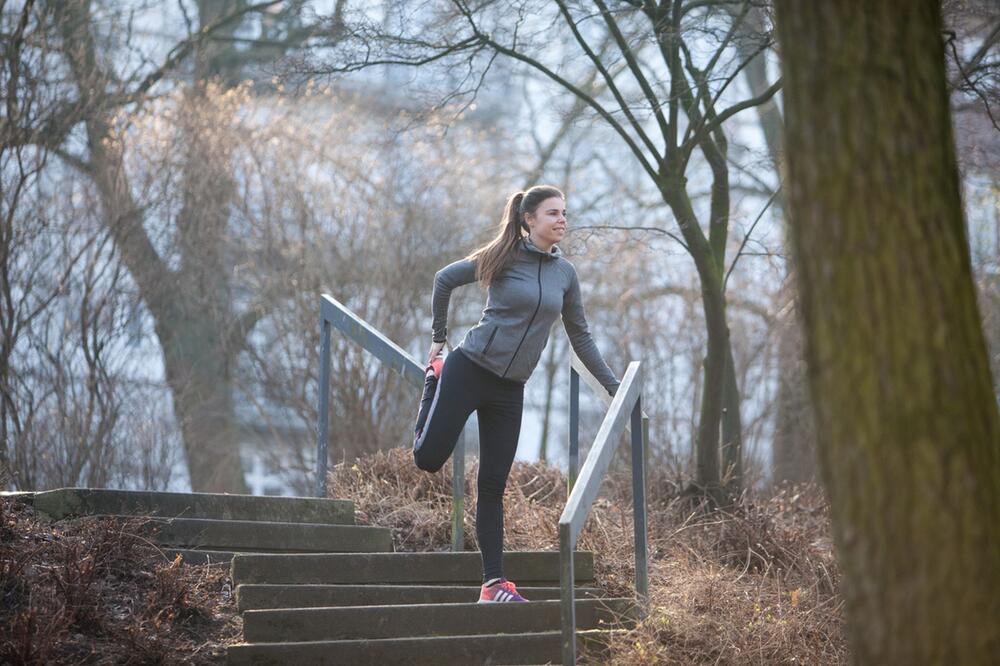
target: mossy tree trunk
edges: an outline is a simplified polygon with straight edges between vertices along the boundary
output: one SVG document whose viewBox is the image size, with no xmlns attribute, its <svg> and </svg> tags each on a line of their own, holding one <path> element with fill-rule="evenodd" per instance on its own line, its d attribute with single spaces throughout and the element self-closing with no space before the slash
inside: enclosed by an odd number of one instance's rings
<svg viewBox="0 0 1000 666">
<path fill-rule="evenodd" d="M 717 505 L 725 503 L 720 470 L 720 440 L 725 393 L 727 360 L 731 355 L 723 285 L 722 262 L 718 254 L 724 253 L 725 241 L 716 242 L 726 232 L 722 228 L 722 215 L 712 218 L 718 223 L 711 226 L 710 237 L 706 238 L 699 225 L 689 196 L 677 179 L 664 179 L 665 183 L 661 185 L 661 194 L 674 213 L 699 277 L 703 310 L 706 323 L 706 353 L 703 363 L 703 388 L 695 452 L 696 465 L 695 485 L 698 492 Z M 728 179 L 725 183 L 725 209 L 728 210 Z M 738 495 L 737 482 L 733 482 L 730 492 Z M 713 213 L 721 208 L 713 198 Z M 718 193 L 721 188 L 713 186 L 713 194 Z M 738 410 L 734 417 L 739 422 Z"/>
<path fill-rule="evenodd" d="M 867 664 L 993 664 L 1000 651 L 1000 424 L 972 279 L 946 89 L 940 6 L 935 1 L 810 2 L 779 0 L 777 18 L 786 87 L 788 194 L 810 383 L 816 413 L 821 471 L 829 496 L 848 616 L 848 633 L 856 662 Z"/>
</svg>

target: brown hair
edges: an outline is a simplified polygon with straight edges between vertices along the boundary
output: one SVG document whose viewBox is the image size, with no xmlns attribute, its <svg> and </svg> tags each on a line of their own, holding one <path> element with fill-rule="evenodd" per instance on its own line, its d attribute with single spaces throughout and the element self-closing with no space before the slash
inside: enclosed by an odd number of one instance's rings
<svg viewBox="0 0 1000 666">
<path fill-rule="evenodd" d="M 553 197 L 559 197 L 565 200 L 563 193 L 556 187 L 545 185 L 536 185 L 523 192 L 517 192 L 508 199 L 500 224 L 500 231 L 492 241 L 469 254 L 466 258 L 476 262 L 476 279 L 486 288 L 513 262 L 522 238 L 526 237 L 530 230 L 523 217 L 527 213 L 533 213 L 544 200 Z"/>
</svg>

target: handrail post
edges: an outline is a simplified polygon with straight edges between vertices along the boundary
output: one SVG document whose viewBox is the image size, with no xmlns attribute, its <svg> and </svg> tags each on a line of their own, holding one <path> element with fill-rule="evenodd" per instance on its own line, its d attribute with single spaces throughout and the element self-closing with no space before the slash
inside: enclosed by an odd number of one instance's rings
<svg viewBox="0 0 1000 666">
<path fill-rule="evenodd" d="M 641 392 L 631 412 L 631 446 L 634 517 L 635 565 L 635 584 L 640 616 L 645 616 L 648 606 L 649 594 L 647 540 L 647 525 L 645 488 L 646 436 L 648 424 L 644 428 L 642 412 L 642 399 Z"/>
<path fill-rule="evenodd" d="M 559 523 L 560 556 L 560 572 L 561 588 L 560 595 L 561 603 L 561 641 L 562 661 L 565 666 L 571 666 L 575 665 L 576 650 L 575 591 L 574 552 L 575 548 L 572 537 L 572 526 L 568 523 Z"/>
<path fill-rule="evenodd" d="M 585 524 L 587 516 L 613 459 L 620 436 L 626 430 L 630 433 L 633 491 L 636 605 L 641 618 L 648 613 L 649 589 L 646 500 L 646 473 L 648 430 L 648 420 L 642 412 L 643 375 L 641 362 L 631 361 L 627 369 L 617 392 L 610 399 L 610 405 L 581 471 L 574 482 L 559 520 L 561 639 L 562 662 L 566 665 L 574 664 L 576 656 L 575 592 L 572 559 L 579 535 Z M 576 373 L 594 387 L 596 379 L 581 366 Z"/>
<path fill-rule="evenodd" d="M 464 549 L 464 469 L 466 446 L 467 429 L 463 428 L 460 434 L 455 448 L 452 455 L 452 519 L 451 523 L 452 535 L 452 551 L 459 552 Z"/>
<path fill-rule="evenodd" d="M 330 374 L 331 323 L 321 314 L 320 383 L 319 392 L 319 428 L 317 444 L 317 454 L 315 496 L 321 498 L 326 497 L 326 480 L 328 465 L 329 406 Z"/>
<path fill-rule="evenodd" d="M 571 492 L 579 471 L 579 410 L 580 378 L 579 373 L 570 363 L 569 425 L 568 482 L 568 493 Z"/>
</svg>

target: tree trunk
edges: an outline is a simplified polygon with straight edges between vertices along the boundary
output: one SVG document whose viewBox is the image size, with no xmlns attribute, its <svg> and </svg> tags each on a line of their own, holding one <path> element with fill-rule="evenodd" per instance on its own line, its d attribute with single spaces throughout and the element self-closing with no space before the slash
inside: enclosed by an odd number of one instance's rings
<svg viewBox="0 0 1000 666">
<path fill-rule="evenodd" d="M 232 371 L 236 356 L 221 341 L 222 336 L 209 316 L 200 317 L 195 313 L 163 325 L 158 322 L 157 328 L 163 349 L 167 380 L 174 398 L 174 411 L 182 433 L 192 489 L 201 492 L 247 492 L 235 429 Z"/>
<path fill-rule="evenodd" d="M 743 450 L 741 417 L 740 410 L 741 402 L 732 350 L 731 340 L 727 335 L 726 344 L 726 367 L 724 381 L 724 399 L 722 419 L 722 475 L 729 498 L 737 498 L 743 491 Z"/>
<path fill-rule="evenodd" d="M 701 492 L 717 504 L 723 501 L 720 479 L 720 429 L 723 410 L 726 363 L 729 346 L 729 333 L 727 325 L 721 273 L 709 245 L 698 227 L 698 222 L 686 192 L 674 183 L 667 183 L 661 190 L 663 197 L 676 216 L 699 275 L 703 310 L 706 321 L 707 343 L 703 368 L 704 380 L 695 452 L 696 462 L 696 484 Z"/>
<path fill-rule="evenodd" d="M 972 279 L 947 98 L 940 7 L 934 1 L 808 2 L 778 0 L 778 26 L 786 85 L 788 191 L 809 377 L 817 420 L 819 457 L 831 507 L 854 661 L 865 664 L 994 664 L 1000 649 L 1000 422 Z"/>
<path fill-rule="evenodd" d="M 171 390 L 175 414 L 182 433 L 192 491 L 246 493 L 247 489 L 240 462 L 238 441 L 235 436 L 232 376 L 236 353 L 226 319 L 232 316 L 228 303 L 198 303 L 205 298 L 198 289 L 211 290 L 212 281 L 197 277 L 203 271 L 217 271 L 223 264 L 199 261 L 189 255 L 184 258 L 188 270 L 172 271 L 163 264 L 148 241 L 138 209 L 132 201 L 124 178 L 121 156 L 114 148 L 97 147 L 110 145 L 105 123 L 94 121 L 88 124 L 91 140 L 93 170 L 103 202 L 108 227 L 113 231 L 117 245 L 155 320 L 155 328 L 162 350 L 167 382 Z"/>
<path fill-rule="evenodd" d="M 815 428 L 809 398 L 809 390 L 803 351 L 802 329 L 798 320 L 796 299 L 787 307 L 787 312 L 777 324 L 779 365 L 778 380 L 777 409 L 772 456 L 772 475 L 774 482 L 804 483 L 816 481 Z"/>
</svg>

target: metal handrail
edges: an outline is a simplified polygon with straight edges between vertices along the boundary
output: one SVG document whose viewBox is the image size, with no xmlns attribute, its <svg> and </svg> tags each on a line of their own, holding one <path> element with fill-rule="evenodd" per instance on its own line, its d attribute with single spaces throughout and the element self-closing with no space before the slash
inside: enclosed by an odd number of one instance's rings
<svg viewBox="0 0 1000 666">
<path fill-rule="evenodd" d="M 322 294 L 320 311 L 321 327 L 319 423 L 315 493 L 317 497 L 325 497 L 328 466 L 330 361 L 331 329 L 335 327 L 374 356 L 383 364 L 402 375 L 404 379 L 419 390 L 424 388 L 424 368 L 413 357 L 344 305 L 328 294 Z M 462 551 L 464 546 L 464 472 L 466 431 L 464 427 L 452 456 L 453 472 L 452 495 L 452 551 Z"/>
<path fill-rule="evenodd" d="M 648 604 L 648 567 L 645 486 L 645 462 L 648 437 L 648 421 L 642 411 L 642 380 L 641 363 L 633 361 L 629 364 L 621 383 L 613 398 L 578 477 L 572 482 L 567 504 L 559 520 L 562 652 L 564 665 L 576 664 L 576 627 L 573 553 L 579 536 L 616 449 L 621 434 L 627 430 L 631 433 L 636 593 L 640 614 L 644 613 Z M 581 363 L 577 368 L 574 354 L 574 364 L 571 368 L 571 439 L 578 436 L 578 403 L 579 375 L 591 382 L 592 376 Z"/>
<path fill-rule="evenodd" d="M 568 466 L 568 491 L 571 492 L 579 471 L 579 404 L 580 378 L 586 383 L 606 406 L 610 406 L 612 399 L 598 379 L 592 374 L 575 352 L 571 348 L 570 355 L 569 441 Z M 649 419 L 645 412 L 642 412 L 642 424 L 644 441 L 648 442 L 648 425 Z M 626 425 L 625 431 L 631 433 L 630 425 Z"/>
</svg>

